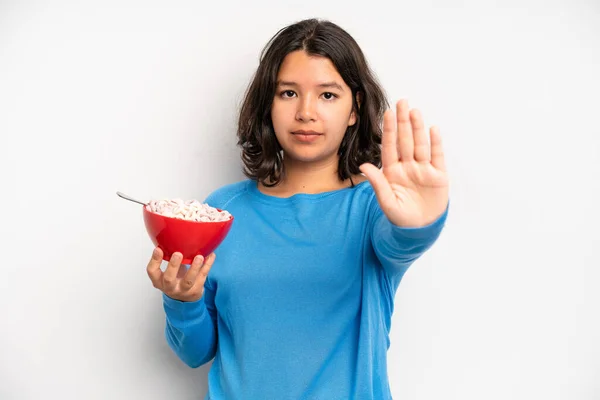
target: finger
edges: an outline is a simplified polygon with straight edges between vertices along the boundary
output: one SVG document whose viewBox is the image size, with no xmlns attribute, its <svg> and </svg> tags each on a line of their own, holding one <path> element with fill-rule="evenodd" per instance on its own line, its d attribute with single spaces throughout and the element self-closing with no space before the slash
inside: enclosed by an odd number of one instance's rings
<svg viewBox="0 0 600 400">
<path fill-rule="evenodd" d="M 199 271 L 199 279 L 201 276 L 202 280 L 202 284 L 203 284 L 207 277 L 210 270 L 211 269 L 216 258 L 216 254 L 213 252 L 206 258 L 203 265 L 202 266 Z"/>
<path fill-rule="evenodd" d="M 439 128 L 434 126 L 430 128 L 431 154 L 431 164 L 437 169 L 442 170 L 446 170 L 444 151 L 443 153 L 442 139 L 439 130 Z"/>
<path fill-rule="evenodd" d="M 430 152 L 428 138 L 424 127 L 424 123 L 420 111 L 416 109 L 410 110 L 410 119 L 412 127 L 414 144 L 414 160 L 421 162 L 430 162 Z"/>
<path fill-rule="evenodd" d="M 401 100 L 397 102 L 397 115 L 398 137 L 397 142 L 398 153 L 402 161 L 409 161 L 414 159 L 414 147 L 412 127 L 410 122 L 408 102 L 405 100 Z"/>
<path fill-rule="evenodd" d="M 197 277 L 202 266 L 205 258 L 201 255 L 197 255 L 194 259 L 190 267 L 185 275 L 183 279 L 182 286 L 185 290 L 191 289 L 194 285 Z"/>
<path fill-rule="evenodd" d="M 397 142 L 397 131 L 394 116 L 391 110 L 387 110 L 384 114 L 383 121 L 382 153 L 382 163 L 384 168 L 392 165 L 398 162 Z"/>
<path fill-rule="evenodd" d="M 181 280 L 186 274 L 188 270 L 189 265 L 188 265 L 181 263 L 176 276 L 178 280 Z"/>
<path fill-rule="evenodd" d="M 172 255 L 165 271 L 163 275 L 163 288 L 165 292 L 172 292 L 176 288 L 178 279 L 177 278 L 177 274 L 180 267 L 183 257 L 180 252 L 176 252 L 172 254 Z"/>
<path fill-rule="evenodd" d="M 153 252 L 150 260 L 147 265 L 147 271 L 148 275 L 154 286 L 159 289 L 162 289 L 162 276 L 163 274 L 160 268 L 162 263 L 163 251 L 158 247 L 156 247 Z"/>
<path fill-rule="evenodd" d="M 367 163 L 361 165 L 359 168 L 365 175 L 373 187 L 376 196 L 381 208 L 384 210 L 390 208 L 390 201 L 394 200 L 395 196 L 389 183 L 382 171 L 373 165 Z"/>
<path fill-rule="evenodd" d="M 206 281 L 210 270 L 213 264 L 216 257 L 215 253 L 211 253 L 204 261 L 203 265 L 201 267 L 198 272 L 198 275 L 196 276 L 194 285 L 191 289 L 192 293 L 197 291 L 203 295 L 204 287 Z"/>
</svg>

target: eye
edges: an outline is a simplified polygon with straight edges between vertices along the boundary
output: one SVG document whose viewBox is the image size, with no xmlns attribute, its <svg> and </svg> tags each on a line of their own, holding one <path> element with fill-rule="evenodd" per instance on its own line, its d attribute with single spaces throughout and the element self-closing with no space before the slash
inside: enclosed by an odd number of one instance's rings
<svg viewBox="0 0 600 400">
<path fill-rule="evenodd" d="M 280 95 L 284 98 L 290 98 L 294 97 L 295 93 L 294 91 L 290 90 L 286 90 L 282 92 L 281 93 Z"/>
<path fill-rule="evenodd" d="M 336 95 L 330 92 L 326 92 L 322 94 L 324 95 L 325 100 L 332 100 L 337 97 Z"/>
</svg>

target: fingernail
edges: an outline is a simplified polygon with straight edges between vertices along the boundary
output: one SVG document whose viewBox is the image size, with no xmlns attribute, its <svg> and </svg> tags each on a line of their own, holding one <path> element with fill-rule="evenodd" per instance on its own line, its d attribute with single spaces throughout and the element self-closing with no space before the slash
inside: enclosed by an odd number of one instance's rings
<svg viewBox="0 0 600 400">
<path fill-rule="evenodd" d="M 157 248 L 156 248 L 153 250 L 152 257 L 156 259 L 157 257 L 158 259 L 159 253 Z"/>
</svg>

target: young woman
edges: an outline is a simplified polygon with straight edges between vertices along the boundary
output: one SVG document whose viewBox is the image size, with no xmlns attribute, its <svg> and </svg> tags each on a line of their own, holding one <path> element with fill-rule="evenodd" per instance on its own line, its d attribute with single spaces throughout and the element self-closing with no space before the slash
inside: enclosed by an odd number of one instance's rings
<svg viewBox="0 0 600 400">
<path fill-rule="evenodd" d="M 428 136 L 420 113 L 402 100 L 396 104 L 396 115 L 387 108 L 385 97 L 354 38 L 331 21 L 305 20 L 282 29 L 268 42 L 241 109 L 238 131 L 246 180 L 219 188 L 205 200 L 211 206 L 228 210 L 236 218 L 229 234 L 215 253 L 205 259 L 198 255 L 189 268 L 181 264 L 182 254 L 175 253 L 164 273 L 160 270 L 162 251 L 156 248 L 147 267 L 152 284 L 163 292 L 167 342 L 180 359 L 193 368 L 214 360 L 209 373 L 208 399 L 284 400 L 289 399 L 350 400 L 391 399 L 387 371 L 387 355 L 395 293 L 406 269 L 436 241 L 444 225 L 449 205 L 448 181 L 439 131 L 431 127 Z"/>
</svg>

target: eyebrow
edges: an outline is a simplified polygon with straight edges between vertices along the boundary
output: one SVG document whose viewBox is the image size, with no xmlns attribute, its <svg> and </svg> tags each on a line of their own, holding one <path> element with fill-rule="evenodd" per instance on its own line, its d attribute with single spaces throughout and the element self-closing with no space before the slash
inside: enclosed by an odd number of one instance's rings
<svg viewBox="0 0 600 400">
<path fill-rule="evenodd" d="M 318 87 L 325 88 L 334 88 L 340 90 L 338 91 L 343 91 L 343 90 L 342 86 L 337 83 L 332 81 L 333 82 L 325 82 L 317 85 Z M 292 81 L 281 81 L 281 80 L 277 82 L 278 87 L 279 86 L 289 86 L 296 87 L 299 85 L 298 84 Z"/>
</svg>

